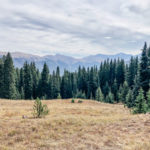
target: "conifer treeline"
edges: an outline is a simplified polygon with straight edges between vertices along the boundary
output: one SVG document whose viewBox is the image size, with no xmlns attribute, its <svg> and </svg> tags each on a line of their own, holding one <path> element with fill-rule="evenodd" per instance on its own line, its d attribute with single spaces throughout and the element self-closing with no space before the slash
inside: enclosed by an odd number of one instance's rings
<svg viewBox="0 0 150 150">
<path fill-rule="evenodd" d="M 106 60 L 100 64 L 100 67 L 94 66 L 90 68 L 81 67 L 80 66 L 76 72 L 70 72 L 64 69 L 64 73 L 61 77 L 60 74 L 59 67 L 54 71 L 50 74 L 49 68 L 45 62 L 42 72 L 37 69 L 35 63 L 33 62 L 29 64 L 26 61 L 24 65 L 21 69 L 16 68 L 16 70 L 13 65 L 13 61 L 10 53 L 0 59 L 0 98 L 13 99 L 35 99 L 38 97 L 42 99 L 53 99 L 62 98 L 62 99 L 75 97 L 80 98 L 93 99 L 110 103 L 115 103 L 122 102 L 129 107 L 145 107 L 150 107 L 150 93 L 149 89 L 150 83 L 150 48 L 147 48 L 147 44 L 145 42 L 140 59 L 139 61 L 137 57 L 131 57 L 130 64 L 125 64 L 124 60 Z M 142 106 L 138 106 L 141 104 L 142 102 Z"/>
</svg>

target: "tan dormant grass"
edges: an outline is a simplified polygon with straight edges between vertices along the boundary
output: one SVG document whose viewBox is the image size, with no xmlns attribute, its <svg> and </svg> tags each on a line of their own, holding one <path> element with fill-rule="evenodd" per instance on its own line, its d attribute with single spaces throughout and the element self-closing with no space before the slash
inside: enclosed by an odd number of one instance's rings
<svg viewBox="0 0 150 150">
<path fill-rule="evenodd" d="M 0 100 L 0 150 L 150 150 L 150 115 L 132 115 L 129 110 L 120 104 L 113 104 L 115 105 L 101 103 L 93 101 L 84 100 L 83 103 L 75 103 L 71 103 L 71 100 L 57 100 L 43 101 L 43 103 L 47 104 L 50 111 L 49 115 L 44 118 L 38 119 L 34 119 L 32 116 L 32 111 L 33 101 L 26 101 Z M 28 117 L 25 119 L 21 118 L 24 115 Z"/>
</svg>

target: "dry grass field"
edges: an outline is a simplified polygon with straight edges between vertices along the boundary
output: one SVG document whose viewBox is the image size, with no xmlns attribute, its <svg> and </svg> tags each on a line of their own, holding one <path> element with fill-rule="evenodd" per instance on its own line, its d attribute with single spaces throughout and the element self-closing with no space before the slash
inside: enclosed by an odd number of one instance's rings
<svg viewBox="0 0 150 150">
<path fill-rule="evenodd" d="M 44 118 L 38 119 L 32 118 L 32 111 L 33 101 L 20 101 L 0 100 L 0 150 L 150 150 L 150 115 L 132 115 L 129 110 L 122 105 L 116 104 L 113 105 L 109 104 L 100 103 L 93 101 L 84 100 L 83 103 L 71 103 L 71 100 L 66 100 L 44 101 L 42 102 L 47 104 L 50 111 L 49 115 Z M 23 120 L 22 115 L 28 116 L 29 117 Z"/>
</svg>

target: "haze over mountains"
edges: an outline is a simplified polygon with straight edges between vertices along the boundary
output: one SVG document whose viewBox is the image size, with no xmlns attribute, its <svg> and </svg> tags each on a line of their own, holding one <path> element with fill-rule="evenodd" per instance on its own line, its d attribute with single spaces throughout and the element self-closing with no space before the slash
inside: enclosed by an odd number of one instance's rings
<svg viewBox="0 0 150 150">
<path fill-rule="evenodd" d="M 54 55 L 50 55 L 42 56 L 34 55 L 18 52 L 12 52 L 11 54 L 13 58 L 15 67 L 19 67 L 18 68 L 22 67 L 25 61 L 29 62 L 29 63 L 33 61 L 36 63 L 37 68 L 41 71 L 43 67 L 43 64 L 46 62 L 49 67 L 49 68 L 51 72 L 56 69 L 57 65 L 58 66 L 60 67 L 60 71 L 63 72 L 64 69 L 66 69 L 70 71 L 75 71 L 79 66 L 90 67 L 95 65 L 99 66 L 100 64 L 100 63 L 109 58 L 110 59 L 119 59 L 117 58 L 123 59 L 128 63 L 132 55 L 123 53 L 119 53 L 114 55 L 106 55 L 104 54 L 90 55 L 86 57 L 80 58 L 76 58 L 59 54 Z M 0 57 L 7 54 L 6 52 L 0 52 Z"/>
</svg>

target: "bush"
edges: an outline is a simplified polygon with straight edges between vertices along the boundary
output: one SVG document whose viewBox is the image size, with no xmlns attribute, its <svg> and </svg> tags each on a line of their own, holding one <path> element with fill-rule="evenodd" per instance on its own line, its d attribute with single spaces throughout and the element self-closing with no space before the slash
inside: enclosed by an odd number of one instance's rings
<svg viewBox="0 0 150 150">
<path fill-rule="evenodd" d="M 75 100 L 73 99 L 72 98 L 71 103 L 75 103 Z"/>
<path fill-rule="evenodd" d="M 78 103 L 82 103 L 83 101 L 82 100 L 78 100 Z"/>
<path fill-rule="evenodd" d="M 49 112 L 47 105 L 43 105 L 40 99 L 38 98 L 37 98 L 34 103 L 33 108 L 33 116 L 36 118 L 40 118 L 48 114 Z"/>
</svg>

